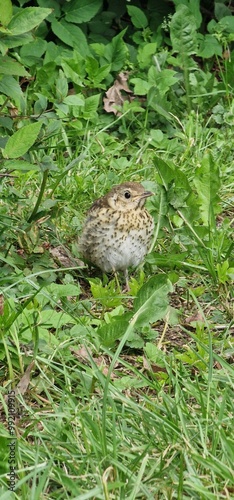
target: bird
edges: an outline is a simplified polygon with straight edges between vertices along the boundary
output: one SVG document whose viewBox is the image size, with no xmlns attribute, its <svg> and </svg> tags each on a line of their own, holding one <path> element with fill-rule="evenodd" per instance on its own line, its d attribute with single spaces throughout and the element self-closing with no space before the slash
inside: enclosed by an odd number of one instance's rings
<svg viewBox="0 0 234 500">
<path fill-rule="evenodd" d="M 144 259 L 149 250 L 154 229 L 154 220 L 145 207 L 145 202 L 148 197 L 153 196 L 152 192 L 145 189 L 142 184 L 135 182 L 124 182 L 124 183 L 114 186 L 109 192 L 94 202 L 88 212 L 79 241 L 79 248 L 81 253 L 86 260 L 99 268 L 105 273 L 113 272 L 117 276 L 117 271 L 123 271 L 125 276 L 127 290 L 129 291 L 128 273 L 128 269 L 137 267 Z"/>
</svg>

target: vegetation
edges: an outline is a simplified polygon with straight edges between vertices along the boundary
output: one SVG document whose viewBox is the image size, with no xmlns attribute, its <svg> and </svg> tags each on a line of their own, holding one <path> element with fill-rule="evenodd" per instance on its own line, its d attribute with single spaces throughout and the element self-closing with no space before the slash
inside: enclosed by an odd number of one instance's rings
<svg viewBox="0 0 234 500">
<path fill-rule="evenodd" d="M 229 3 L 224 0 L 218 2 L 181 0 L 165 1 L 40 0 L 0 0 L 0 138 L 1 158 L 0 189 L 0 278 L 1 294 L 0 317 L 1 400 L 2 408 L 0 465 L 0 499 L 185 499 L 231 499 L 234 492 L 233 467 L 234 458 L 233 425 L 234 376 L 233 369 L 233 283 L 234 279 L 233 230 L 234 177 L 233 173 L 234 59 L 234 20 Z M 104 276 L 97 270 L 89 270 L 81 263 L 77 241 L 86 212 L 93 200 L 106 193 L 111 186 L 129 180 L 139 181 L 156 194 L 146 205 L 156 221 L 154 243 L 144 265 L 131 273 L 130 293 L 120 293 L 112 276 Z M 9 404 L 8 391 L 15 395 L 17 412 L 14 416 L 16 444 L 14 492 L 9 489 L 9 442 L 11 427 L 6 427 Z"/>
</svg>

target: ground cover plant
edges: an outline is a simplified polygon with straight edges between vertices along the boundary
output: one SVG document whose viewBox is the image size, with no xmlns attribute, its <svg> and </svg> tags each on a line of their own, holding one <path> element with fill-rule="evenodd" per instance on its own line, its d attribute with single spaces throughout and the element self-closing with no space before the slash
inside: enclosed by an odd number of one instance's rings
<svg viewBox="0 0 234 500">
<path fill-rule="evenodd" d="M 233 238 L 233 145 L 234 20 L 229 2 L 152 1 L 140 2 L 90 0 L 46 1 L 0 0 L 0 146 L 1 150 L 0 193 L 0 371 L 1 377 L 0 468 L 0 490 L 2 499 L 104 499 L 212 499 L 232 498 L 234 493 L 233 390 L 233 291 L 234 269 Z M 78 239 L 86 213 L 93 200 L 105 194 L 113 185 L 130 180 L 140 182 L 155 194 L 146 204 L 155 221 L 155 232 L 151 250 L 143 265 L 130 273 L 130 293 L 120 290 L 113 276 L 86 267 L 79 254 Z"/>
</svg>

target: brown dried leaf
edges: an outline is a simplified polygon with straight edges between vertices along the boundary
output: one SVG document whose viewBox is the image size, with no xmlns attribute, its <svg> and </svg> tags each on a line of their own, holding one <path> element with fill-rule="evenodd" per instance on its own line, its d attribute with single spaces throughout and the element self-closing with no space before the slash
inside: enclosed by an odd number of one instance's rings
<svg viewBox="0 0 234 500">
<path fill-rule="evenodd" d="M 204 319 L 201 313 L 202 312 L 197 311 L 197 312 L 185 319 L 185 322 L 188 324 L 194 323 L 198 321 L 204 322 Z"/>
<path fill-rule="evenodd" d="M 80 266 L 84 267 L 84 263 L 79 259 L 72 257 L 68 250 L 66 250 L 62 245 L 58 245 L 60 246 L 54 248 L 50 248 L 49 251 L 54 260 L 59 266 L 68 267 Z"/>
<path fill-rule="evenodd" d="M 28 387 L 30 382 L 30 374 L 32 369 L 33 369 L 35 363 L 33 360 L 27 368 L 25 372 L 17 386 L 16 389 L 15 393 L 17 394 L 21 393 L 20 394 L 24 395 L 27 390 Z"/>
<path fill-rule="evenodd" d="M 78 350 L 77 350 L 72 347 L 70 349 L 74 356 L 80 360 L 89 359 L 89 352 L 86 347 L 82 345 L 80 349 Z"/>
<path fill-rule="evenodd" d="M 131 101 L 133 98 L 129 95 L 122 94 L 122 90 L 128 94 L 132 94 L 132 92 L 129 88 L 127 82 L 129 73 L 125 72 L 121 72 L 118 76 L 113 85 L 106 93 L 106 98 L 103 99 L 104 103 L 104 108 L 107 113 L 113 112 L 115 115 L 120 116 L 121 114 L 116 108 L 116 106 L 122 106 L 125 100 Z"/>
<path fill-rule="evenodd" d="M 154 373 L 161 372 L 167 373 L 167 371 L 164 367 L 157 365 L 154 363 L 150 363 L 144 355 L 143 357 L 143 366 L 146 370 Z"/>
</svg>

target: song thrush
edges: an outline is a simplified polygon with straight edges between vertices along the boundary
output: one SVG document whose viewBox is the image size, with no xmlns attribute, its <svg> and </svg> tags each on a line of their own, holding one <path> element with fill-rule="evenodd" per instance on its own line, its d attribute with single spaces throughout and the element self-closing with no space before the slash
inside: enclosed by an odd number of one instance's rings
<svg viewBox="0 0 234 500">
<path fill-rule="evenodd" d="M 146 190 L 140 183 L 134 182 L 125 182 L 125 183 L 115 186 L 105 195 L 95 201 L 89 210 L 88 214 L 79 243 L 80 250 L 84 257 L 93 264 L 97 266 L 104 272 L 109 272 L 124 271 L 126 280 L 127 287 L 128 289 L 128 268 L 138 266 L 143 260 L 149 249 L 154 227 L 153 219 L 144 206 L 147 197 L 152 196 L 152 192 Z"/>
</svg>

